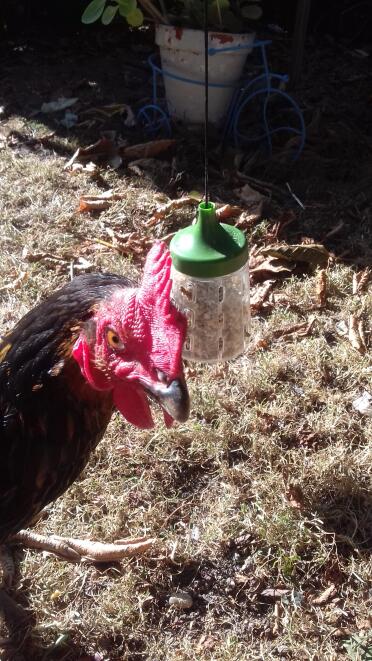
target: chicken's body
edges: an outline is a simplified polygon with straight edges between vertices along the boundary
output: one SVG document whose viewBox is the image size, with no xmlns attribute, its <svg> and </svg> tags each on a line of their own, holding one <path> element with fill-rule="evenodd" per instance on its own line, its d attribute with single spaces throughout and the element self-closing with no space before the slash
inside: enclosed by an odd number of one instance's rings
<svg viewBox="0 0 372 661">
<path fill-rule="evenodd" d="M 87 275 L 78 277 L 31 311 L 0 342 L 0 544 L 29 524 L 38 512 L 64 492 L 77 477 L 86 464 L 92 451 L 103 436 L 115 406 L 130 421 L 140 427 L 147 428 L 153 424 L 146 394 L 154 396 L 162 406 L 166 423 L 171 424 L 173 418 L 185 420 L 188 414 L 188 394 L 183 380 L 181 352 L 186 328 L 183 316 L 170 304 L 170 257 L 164 244 L 157 244 L 150 253 L 141 287 L 137 288 L 128 279 L 114 275 Z"/>
<path fill-rule="evenodd" d="M 70 353 L 83 323 L 91 314 L 93 308 L 101 299 L 110 295 L 115 288 L 134 286 L 128 280 L 110 275 L 89 275 L 77 278 L 28 314 L 0 343 L 0 446 L 1 452 L 0 475 L 0 543 L 27 525 L 40 510 L 66 490 L 84 468 L 91 452 L 103 436 L 113 411 L 112 393 L 93 390 L 82 375 L 78 365 Z"/>
</svg>

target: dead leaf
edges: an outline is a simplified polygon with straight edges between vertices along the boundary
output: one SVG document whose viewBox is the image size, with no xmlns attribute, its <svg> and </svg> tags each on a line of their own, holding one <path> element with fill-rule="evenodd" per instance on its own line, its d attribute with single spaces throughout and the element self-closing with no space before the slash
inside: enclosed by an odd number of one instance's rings
<svg viewBox="0 0 372 661">
<path fill-rule="evenodd" d="M 366 617 L 366 619 L 362 618 L 362 619 L 357 618 L 357 624 L 358 630 L 367 630 L 372 629 L 372 614 Z"/>
<path fill-rule="evenodd" d="M 150 173 L 154 175 L 160 172 L 158 171 L 169 167 L 168 162 L 161 162 L 153 158 L 141 158 L 128 163 L 127 168 L 138 176 L 143 176 L 144 173 Z M 162 167 L 164 163 L 165 167 Z"/>
<path fill-rule="evenodd" d="M 275 222 L 271 230 L 267 233 L 266 239 L 273 240 L 278 240 L 285 227 L 290 224 L 296 220 L 296 216 L 292 208 L 284 211 L 281 215 Z"/>
<path fill-rule="evenodd" d="M 282 244 L 272 246 L 268 246 L 260 249 L 260 254 L 285 260 L 289 262 L 303 262 L 310 265 L 314 268 L 318 266 L 324 268 L 328 263 L 330 256 L 331 256 L 327 249 L 322 244 L 300 244 L 296 245 Z"/>
<path fill-rule="evenodd" d="M 237 217 L 238 216 L 242 213 L 242 211 L 241 207 L 228 204 L 225 205 L 216 210 L 216 216 L 219 221 L 222 222 L 228 219 Z"/>
<path fill-rule="evenodd" d="M 318 305 L 321 307 L 325 307 L 327 296 L 327 277 L 325 269 L 321 269 L 319 272 L 316 285 L 316 293 Z"/>
<path fill-rule="evenodd" d="M 64 170 L 70 170 L 73 164 L 77 161 L 81 163 L 84 163 L 92 161 L 95 163 L 109 165 L 115 169 L 121 165 L 122 161 L 121 155 L 119 153 L 119 147 L 114 142 L 114 141 L 106 137 L 102 137 L 101 139 L 85 148 L 81 147 L 78 148 L 72 157 L 64 167 Z"/>
<path fill-rule="evenodd" d="M 349 321 L 348 338 L 352 347 L 362 354 L 366 353 L 366 346 L 364 336 L 363 325 L 362 321 L 359 317 L 352 313 L 349 317 Z"/>
<path fill-rule="evenodd" d="M 126 160 L 132 161 L 133 160 L 145 158 L 152 158 L 158 156 L 158 155 L 167 151 L 176 145 L 176 139 L 162 139 L 143 143 L 119 148 L 119 155 Z"/>
<path fill-rule="evenodd" d="M 122 236 L 118 234 L 113 233 L 113 243 L 97 238 L 93 239 L 93 242 L 102 245 L 118 252 L 124 255 L 133 255 L 141 259 L 141 258 L 145 256 L 150 247 L 152 246 L 153 240 L 137 232 L 133 232 Z"/>
<path fill-rule="evenodd" d="M 28 272 L 26 271 L 21 271 L 19 275 L 11 282 L 7 284 L 0 287 L 0 292 L 6 291 L 13 290 L 17 289 L 21 284 L 27 280 L 28 276 Z"/>
<path fill-rule="evenodd" d="M 211 650 L 216 646 L 217 642 L 217 640 L 210 635 L 203 634 L 200 638 L 197 644 L 196 648 L 198 652 L 202 652 L 204 648 L 204 650 Z"/>
<path fill-rule="evenodd" d="M 72 164 L 71 168 L 71 172 L 83 171 L 90 172 L 92 173 L 97 171 L 97 166 L 94 162 L 89 162 L 85 165 L 81 163 L 76 162 Z"/>
<path fill-rule="evenodd" d="M 257 287 L 251 294 L 250 304 L 252 312 L 256 312 L 260 310 L 264 307 L 266 301 L 273 288 L 276 283 L 276 280 L 267 280 L 264 284 Z M 271 308 L 274 306 L 270 303 L 266 303 L 267 307 Z"/>
<path fill-rule="evenodd" d="M 110 207 L 110 203 L 108 200 L 104 200 L 82 199 L 81 197 L 78 210 L 79 212 L 100 211 L 104 210 Z"/>
<path fill-rule="evenodd" d="M 319 436 L 318 432 L 302 431 L 299 436 L 299 445 L 307 447 L 316 447 L 319 441 Z"/>
<path fill-rule="evenodd" d="M 259 192 L 255 189 L 251 187 L 247 182 L 242 188 L 234 190 L 234 192 L 240 200 L 241 199 L 244 203 L 244 204 L 249 206 L 249 207 L 253 206 L 257 208 L 262 207 L 264 196 Z"/>
<path fill-rule="evenodd" d="M 146 227 L 150 227 L 162 220 L 168 215 L 174 211 L 180 208 L 187 206 L 195 206 L 197 202 L 195 198 L 189 197 L 182 197 L 182 198 L 171 200 L 165 204 L 159 206 L 152 216 L 145 224 Z"/>
<path fill-rule="evenodd" d="M 365 390 L 359 397 L 352 402 L 353 409 L 364 415 L 372 417 L 372 396 L 369 392 Z"/>
<path fill-rule="evenodd" d="M 248 211 L 243 211 L 236 222 L 234 226 L 243 231 L 248 230 L 259 220 L 260 216 L 255 213 L 252 213 Z"/>
<path fill-rule="evenodd" d="M 41 113 L 51 113 L 60 111 L 70 107 L 78 101 L 78 97 L 70 98 L 60 97 L 55 101 L 49 102 L 47 103 L 43 103 L 41 107 Z"/>
<path fill-rule="evenodd" d="M 337 589 L 335 585 L 333 583 L 327 587 L 318 597 L 314 597 L 310 599 L 310 603 L 313 605 L 317 605 L 318 606 L 326 604 L 329 601 L 334 597 L 335 597 L 337 593 Z"/>
<path fill-rule="evenodd" d="M 234 581 L 238 584 L 244 585 L 249 582 L 250 578 L 244 574 L 239 573 L 235 573 L 234 577 Z"/>
<path fill-rule="evenodd" d="M 273 588 L 268 588 L 261 591 L 260 595 L 267 598 L 275 599 L 275 600 L 287 595 L 291 593 L 291 589 Z"/>
<path fill-rule="evenodd" d="M 289 485 L 285 493 L 285 496 L 288 501 L 289 506 L 294 509 L 302 510 L 304 507 L 304 496 L 301 487 L 298 485 L 293 484 Z"/>
<path fill-rule="evenodd" d="M 113 201 L 123 199 L 124 195 L 115 193 L 111 190 L 109 190 L 99 195 L 81 195 L 79 203 L 79 212 L 100 211 L 106 209 L 110 207 Z"/>
<path fill-rule="evenodd" d="M 353 295 L 357 295 L 363 293 L 366 289 L 371 276 L 371 268 L 367 268 L 362 271 L 353 274 L 353 280 L 352 291 Z"/>
<path fill-rule="evenodd" d="M 269 349 L 270 345 L 270 342 L 268 338 L 258 338 L 253 344 L 251 348 L 251 352 L 253 352 L 259 350 L 265 350 Z"/>
<path fill-rule="evenodd" d="M 264 196 L 256 190 L 252 188 L 249 184 L 245 184 L 242 188 L 234 190 L 234 192 L 237 196 L 244 204 L 244 212 L 248 212 L 248 216 L 239 219 L 239 228 L 243 230 L 243 222 L 248 229 L 250 221 L 251 224 L 260 218 L 262 214 Z"/>
<path fill-rule="evenodd" d="M 284 260 L 273 257 L 273 258 L 264 259 L 261 263 L 254 256 L 253 261 L 253 265 L 256 261 L 256 266 L 253 266 L 250 258 L 250 277 L 252 283 L 259 282 L 270 279 L 274 276 L 278 277 L 291 274 L 295 267 L 295 264 L 291 264 Z"/>
</svg>

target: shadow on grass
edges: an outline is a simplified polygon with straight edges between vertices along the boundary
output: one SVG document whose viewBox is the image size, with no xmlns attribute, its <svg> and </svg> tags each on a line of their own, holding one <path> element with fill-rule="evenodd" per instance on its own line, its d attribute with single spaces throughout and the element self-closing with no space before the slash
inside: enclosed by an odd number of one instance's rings
<svg viewBox="0 0 372 661">
<path fill-rule="evenodd" d="M 32 612 L 30 598 L 27 586 L 27 579 L 22 581 L 22 585 L 20 588 L 20 565 L 23 555 L 23 550 L 18 547 L 11 547 L 9 551 L 13 554 L 15 569 L 15 576 L 11 589 L 0 588 L 0 624 L 4 623 L 5 634 L 0 639 L 1 661 L 47 661 L 72 660 L 76 661 L 81 658 L 87 661 L 92 658 L 83 648 L 73 643 L 67 635 L 65 640 L 57 638 L 54 644 L 46 646 L 38 635 L 37 628 L 37 613 Z"/>
<path fill-rule="evenodd" d="M 370 554 L 372 550 L 372 493 L 368 491 L 362 485 L 350 484 L 350 478 L 322 492 L 310 504 L 311 510 L 317 513 L 322 521 L 327 532 L 334 533 L 338 551 L 342 555 L 347 556 L 354 552 Z"/>
</svg>

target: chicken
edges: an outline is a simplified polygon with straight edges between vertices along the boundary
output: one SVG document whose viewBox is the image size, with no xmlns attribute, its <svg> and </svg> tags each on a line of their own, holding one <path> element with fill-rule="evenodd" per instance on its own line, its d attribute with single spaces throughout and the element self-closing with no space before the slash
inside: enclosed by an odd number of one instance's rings
<svg viewBox="0 0 372 661">
<path fill-rule="evenodd" d="M 71 558 L 81 551 L 75 540 L 57 541 L 54 546 L 39 536 L 23 530 L 45 506 L 63 493 L 76 479 L 86 464 L 91 453 L 103 436 L 114 410 L 118 410 L 128 422 L 146 430 L 154 425 L 147 397 L 157 400 L 162 409 L 166 426 L 170 426 L 174 420 L 185 421 L 189 413 L 189 398 L 182 367 L 182 348 L 186 331 L 186 319 L 170 302 L 170 255 L 164 243 L 156 243 L 149 253 L 140 288 L 122 276 L 107 274 L 90 274 L 79 276 L 29 312 L 0 342 L 0 544 L 11 538 L 42 548 L 54 548 Z M 146 548 L 146 540 L 128 541 L 123 548 L 123 555 Z"/>
</svg>

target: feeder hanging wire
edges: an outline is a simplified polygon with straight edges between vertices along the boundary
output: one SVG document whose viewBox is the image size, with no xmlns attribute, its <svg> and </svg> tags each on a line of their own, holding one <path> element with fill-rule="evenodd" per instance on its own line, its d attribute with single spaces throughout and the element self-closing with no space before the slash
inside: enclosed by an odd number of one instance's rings
<svg viewBox="0 0 372 661">
<path fill-rule="evenodd" d="M 204 129 L 204 175 L 205 195 L 204 193 L 206 209 L 208 208 L 209 202 L 209 191 L 208 168 L 208 120 L 209 110 L 208 106 L 209 96 L 208 62 L 208 0 L 204 0 L 204 50 L 205 72 L 205 106 Z"/>
</svg>

